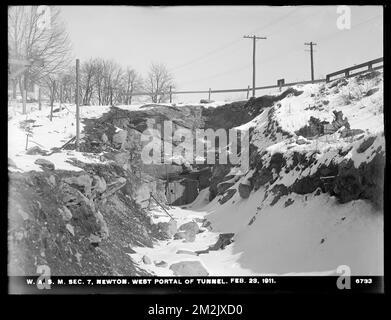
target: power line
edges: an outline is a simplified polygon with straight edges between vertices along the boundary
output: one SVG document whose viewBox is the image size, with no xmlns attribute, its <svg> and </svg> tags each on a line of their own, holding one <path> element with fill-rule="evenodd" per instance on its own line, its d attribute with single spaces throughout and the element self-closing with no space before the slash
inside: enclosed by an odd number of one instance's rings
<svg viewBox="0 0 391 320">
<path fill-rule="evenodd" d="M 214 54 L 215 53 L 227 48 L 235 44 L 240 42 L 241 39 L 234 39 L 236 40 L 230 42 L 207 53 L 199 57 L 189 61 L 181 65 L 179 65 L 170 69 L 170 71 L 181 69 L 196 62 L 203 60 L 209 56 Z M 296 11 L 300 8 L 298 7 L 297 7 L 292 10 L 286 14 L 279 18 L 274 20 L 269 23 L 262 26 L 249 33 L 254 33 L 259 30 L 261 29 L 265 29 L 269 27 L 278 23 L 294 13 Z"/>
</svg>

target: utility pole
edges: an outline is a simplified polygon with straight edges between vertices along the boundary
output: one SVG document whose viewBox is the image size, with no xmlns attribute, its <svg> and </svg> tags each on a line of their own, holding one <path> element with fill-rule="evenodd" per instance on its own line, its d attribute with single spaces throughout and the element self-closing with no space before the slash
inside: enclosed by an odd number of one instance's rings
<svg viewBox="0 0 391 320">
<path fill-rule="evenodd" d="M 256 57 L 256 40 L 261 39 L 265 40 L 266 39 L 268 38 L 264 37 L 258 37 L 254 35 L 252 36 L 245 36 L 242 38 L 246 38 L 253 39 L 253 90 L 252 88 L 253 93 L 253 97 L 255 97 L 255 79 L 256 75 L 255 71 Z"/>
<path fill-rule="evenodd" d="M 79 148 L 80 129 L 79 126 L 80 117 L 79 108 L 79 59 L 76 59 L 76 86 L 75 90 L 76 114 L 76 149 L 78 152 Z"/>
<path fill-rule="evenodd" d="M 311 66 L 311 81 L 314 82 L 314 72 L 313 55 L 313 46 L 317 44 L 316 43 L 310 42 L 308 43 L 306 43 L 304 44 L 310 46 L 310 50 Z"/>
</svg>

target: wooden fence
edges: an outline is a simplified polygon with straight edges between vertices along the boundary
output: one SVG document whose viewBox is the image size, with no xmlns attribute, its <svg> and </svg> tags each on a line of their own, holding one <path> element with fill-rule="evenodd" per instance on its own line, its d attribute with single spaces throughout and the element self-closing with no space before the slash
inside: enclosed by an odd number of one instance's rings
<svg viewBox="0 0 391 320">
<path fill-rule="evenodd" d="M 314 83 L 329 82 L 336 79 L 334 77 L 342 75 L 342 77 L 351 77 L 371 70 L 375 70 L 383 68 L 383 57 L 377 59 L 371 60 L 364 63 L 340 70 L 326 75 L 326 79 L 320 79 L 312 81 L 301 81 L 297 82 L 285 83 L 281 79 L 277 81 L 277 84 L 273 85 L 263 86 L 259 87 L 255 87 L 255 90 L 260 90 L 278 88 L 287 87 L 296 85 L 300 85 Z M 252 89 L 249 85 L 247 88 L 233 89 L 224 89 L 212 90 L 210 87 L 208 90 L 190 91 L 174 91 L 170 88 L 169 92 L 165 92 L 169 97 L 170 102 L 172 102 L 172 96 L 182 94 L 208 94 L 208 100 L 210 100 L 213 93 L 222 93 L 247 92 L 247 100 Z M 144 96 L 149 94 L 145 92 L 140 92 L 136 93 L 133 93 L 132 96 Z M 362 68 L 367 68 L 364 70 L 352 73 L 352 71 Z"/>
<path fill-rule="evenodd" d="M 326 82 L 329 82 L 336 79 L 333 77 L 339 76 L 346 77 L 346 78 L 358 75 L 359 74 L 370 71 L 371 70 L 375 70 L 383 68 L 383 57 L 377 59 L 371 60 L 364 63 L 347 68 L 331 73 L 326 76 Z M 356 72 L 352 73 L 352 71 L 359 69 L 360 69 L 364 68 L 366 69 Z M 381 65 L 375 66 L 373 66 L 378 64 L 382 64 Z"/>
</svg>

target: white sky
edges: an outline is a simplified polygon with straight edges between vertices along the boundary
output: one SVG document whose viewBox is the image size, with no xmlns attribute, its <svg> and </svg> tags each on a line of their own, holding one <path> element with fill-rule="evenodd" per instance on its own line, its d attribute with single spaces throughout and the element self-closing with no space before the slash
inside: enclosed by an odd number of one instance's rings
<svg viewBox="0 0 391 320">
<path fill-rule="evenodd" d="M 112 58 L 123 66 L 131 66 L 143 75 L 146 73 L 151 62 L 163 62 L 172 72 L 176 81 L 177 88 L 181 90 L 196 90 L 244 88 L 252 82 L 252 39 L 243 39 L 243 35 L 254 33 L 259 36 L 266 36 L 267 40 L 257 40 L 256 71 L 257 86 L 275 84 L 278 78 L 285 78 L 286 82 L 310 79 L 310 61 L 308 49 L 303 42 L 316 41 L 314 57 L 315 71 L 315 78 L 323 77 L 329 73 L 345 67 L 383 56 L 383 8 L 379 6 L 351 6 L 352 17 L 350 30 L 339 30 L 336 25 L 337 15 L 337 6 L 312 6 L 282 7 L 252 6 L 145 7 L 105 6 L 61 6 L 62 16 L 66 23 L 72 44 L 74 56 L 84 60 L 94 57 Z"/>
</svg>

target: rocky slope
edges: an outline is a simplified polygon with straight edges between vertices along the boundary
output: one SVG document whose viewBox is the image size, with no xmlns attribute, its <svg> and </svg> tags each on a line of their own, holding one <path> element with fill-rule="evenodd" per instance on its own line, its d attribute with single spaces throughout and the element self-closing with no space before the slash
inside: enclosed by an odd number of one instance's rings
<svg viewBox="0 0 391 320">
<path fill-rule="evenodd" d="M 355 273 L 382 274 L 382 216 L 385 151 L 383 117 L 383 85 L 381 72 L 372 72 L 346 80 L 338 80 L 327 84 L 298 86 L 279 94 L 219 105 L 192 105 L 98 106 L 82 107 L 82 140 L 79 152 L 75 151 L 74 141 L 70 140 L 74 131 L 74 106 L 68 105 L 56 112 L 53 122 L 48 121 L 47 110 L 33 112 L 27 117 L 15 115 L 9 119 L 9 175 L 10 179 L 9 214 L 9 274 L 35 274 L 38 265 L 49 265 L 53 274 L 96 275 L 189 274 L 251 274 L 329 271 L 344 263 L 350 265 Z M 232 164 L 188 164 L 146 165 L 141 158 L 141 135 L 151 118 L 158 124 L 171 119 L 176 128 L 187 128 L 193 131 L 199 128 L 250 130 L 250 170 L 244 173 Z M 167 205 L 166 181 L 197 180 L 200 193 L 193 204 L 180 208 Z M 27 132 L 30 132 L 28 149 L 25 150 Z"/>
</svg>

